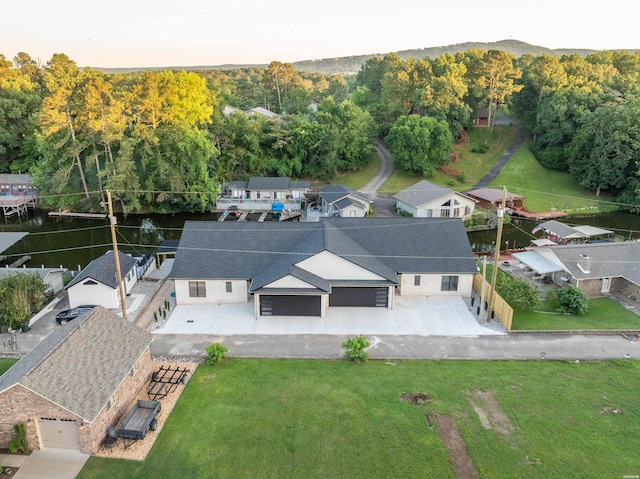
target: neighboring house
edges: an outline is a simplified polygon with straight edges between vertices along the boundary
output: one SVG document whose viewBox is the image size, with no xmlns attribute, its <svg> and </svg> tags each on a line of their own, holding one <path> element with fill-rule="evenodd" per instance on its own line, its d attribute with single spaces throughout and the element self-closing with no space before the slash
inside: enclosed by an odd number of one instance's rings
<svg viewBox="0 0 640 479">
<path fill-rule="evenodd" d="M 270 119 L 274 118 L 278 116 L 277 114 L 269 110 L 262 107 L 256 107 L 248 110 L 246 114 L 250 115 L 254 114 L 263 116 Z"/>
<path fill-rule="evenodd" d="M 256 318 L 263 316 L 325 316 L 328 307 L 352 307 L 393 308 L 394 296 L 457 296 L 470 298 L 473 276 L 478 270 L 461 220 L 437 218 L 344 218 L 330 217 L 314 223 L 293 222 L 231 223 L 186 221 L 171 276 L 174 281 L 177 304 L 210 304 L 254 302 Z"/>
<path fill-rule="evenodd" d="M 119 308 L 121 304 L 120 294 L 113 251 L 107 251 L 104 255 L 90 262 L 67 286 L 69 304 L 71 308 L 86 304 L 100 305 L 106 308 Z M 129 293 L 137 280 L 136 267 L 137 259 L 119 251 L 119 258 L 121 274 L 125 295 Z"/>
<path fill-rule="evenodd" d="M 32 186 L 32 176 L 25 174 L 0 174 L 0 208 L 5 217 L 16 214 L 19 216 L 26 213 L 28 208 L 36 209 L 38 196 L 36 188 Z"/>
<path fill-rule="evenodd" d="M 500 209 L 504 195 L 503 190 L 491 188 L 481 188 L 471 190 L 465 193 L 467 196 L 477 201 L 477 206 L 493 211 Z M 525 197 L 508 192 L 507 191 L 506 200 L 506 208 L 509 210 L 517 211 L 524 208 L 524 203 Z"/>
<path fill-rule="evenodd" d="M 232 206 L 236 207 L 241 210 L 247 210 L 266 211 L 278 209 L 291 210 L 300 210 L 302 201 L 309 188 L 309 181 L 293 181 L 287 177 L 253 177 L 246 181 L 234 181 L 224 185 L 222 194 L 218 198 L 216 202 L 216 208 L 225 210 Z M 283 205 L 278 208 L 274 208 L 274 203 L 276 206 Z"/>
<path fill-rule="evenodd" d="M 476 120 L 475 122 L 476 126 L 484 127 L 488 126 L 489 120 L 489 110 L 486 108 L 479 108 L 476 115 Z"/>
<path fill-rule="evenodd" d="M 223 111 L 223 115 L 225 116 L 229 116 L 234 113 L 243 113 L 243 111 L 241 109 L 228 105 L 224 107 Z"/>
<path fill-rule="evenodd" d="M 53 448 L 76 449 L 88 454 L 96 453 L 106 435 L 108 427 L 113 426 L 123 417 L 132 402 L 151 376 L 152 364 L 149 349 L 152 335 L 103 308 L 99 307 L 86 315 L 62 327 L 57 328 L 0 377 L 0 444 L 6 445 L 14 434 L 13 425 L 18 422 L 24 423 L 30 449 Z"/>
<path fill-rule="evenodd" d="M 465 218 L 473 214 L 475 206 L 476 200 L 465 195 L 424 180 L 417 183 L 393 196 L 396 201 L 396 207 L 399 211 L 403 211 L 410 214 L 415 217 L 444 217 Z"/>
<path fill-rule="evenodd" d="M 317 212 L 316 220 L 320 217 L 329 216 L 352 217 L 356 217 L 360 218 L 366 216 L 369 212 L 372 202 L 365 194 L 342 185 L 328 184 L 319 192 L 317 204 L 311 208 L 312 212 Z"/>
<path fill-rule="evenodd" d="M 548 275 L 559 285 L 572 284 L 584 291 L 590 297 L 598 297 L 611 293 L 637 301 L 640 295 L 640 243 L 635 241 L 623 242 L 589 243 L 584 244 L 562 245 L 547 247 L 535 247 L 524 253 L 514 253 L 514 257 L 525 264 L 540 275 Z"/>
<path fill-rule="evenodd" d="M 0 268 L 0 280 L 11 275 L 19 273 L 32 274 L 36 274 L 40 276 L 45 284 L 49 287 L 54 294 L 56 294 L 64 288 L 64 281 L 63 276 L 66 269 L 64 268 Z"/>
<path fill-rule="evenodd" d="M 595 239 L 601 238 L 606 235 L 610 235 L 615 232 L 608 230 L 588 225 L 572 226 L 566 224 L 555 220 L 549 220 L 538 225 L 533 229 L 534 233 L 541 230 L 544 231 L 543 239 L 546 239 L 556 244 L 583 243 L 591 241 Z"/>
</svg>

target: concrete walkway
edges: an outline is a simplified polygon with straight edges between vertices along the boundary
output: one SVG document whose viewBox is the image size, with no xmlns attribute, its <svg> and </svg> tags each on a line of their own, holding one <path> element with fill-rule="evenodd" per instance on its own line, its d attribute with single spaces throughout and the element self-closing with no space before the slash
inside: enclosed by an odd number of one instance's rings
<svg viewBox="0 0 640 479">
<path fill-rule="evenodd" d="M 67 449 L 44 449 L 34 451 L 29 455 L 14 455 L 0 454 L 0 461 L 4 467 L 14 467 L 19 469 L 12 479 L 74 479 L 83 467 L 89 456 L 78 451 Z"/>
</svg>

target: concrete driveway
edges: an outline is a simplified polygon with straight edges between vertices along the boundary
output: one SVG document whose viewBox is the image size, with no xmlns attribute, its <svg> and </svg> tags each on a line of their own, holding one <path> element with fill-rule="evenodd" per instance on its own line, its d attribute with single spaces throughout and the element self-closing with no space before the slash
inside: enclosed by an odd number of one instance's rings
<svg viewBox="0 0 640 479">
<path fill-rule="evenodd" d="M 67 449 L 45 449 L 33 451 L 30 456 L 12 455 L 1 455 L 2 466 L 19 468 L 12 479 L 74 479 L 80 471 L 89 457 L 87 454 L 83 454 L 78 451 Z"/>
<path fill-rule="evenodd" d="M 256 321 L 254 314 L 254 303 L 205 305 L 184 305 L 176 306 L 164 326 L 150 330 L 156 334 L 198 334 L 227 336 L 232 335 L 352 335 L 362 334 L 379 335 L 454 336 L 468 336 L 503 335 L 503 333 L 480 326 L 461 297 L 438 297 L 418 298 L 396 297 L 394 309 L 374 308 L 335 307 L 329 308 L 325 318 L 280 316 L 262 317 Z"/>
</svg>

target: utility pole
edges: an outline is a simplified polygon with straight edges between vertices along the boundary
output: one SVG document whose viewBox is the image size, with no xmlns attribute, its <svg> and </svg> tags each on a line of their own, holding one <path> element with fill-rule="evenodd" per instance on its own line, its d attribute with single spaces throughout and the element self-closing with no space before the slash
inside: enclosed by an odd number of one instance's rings
<svg viewBox="0 0 640 479">
<path fill-rule="evenodd" d="M 485 292 L 486 286 L 485 288 L 486 278 L 486 255 L 482 255 L 482 283 L 479 312 L 480 310 L 480 318 L 484 320 L 485 305 L 484 307 L 485 301 Z"/>
<path fill-rule="evenodd" d="M 493 312 L 493 307 L 495 299 L 495 291 L 498 268 L 499 263 L 501 239 L 503 227 L 506 204 L 507 188 L 503 186 L 503 196 L 501 205 L 501 209 L 499 212 L 499 219 L 496 243 L 494 253 L 494 260 L 492 276 L 490 297 L 487 312 L 487 322 L 491 321 L 491 316 Z"/>
<path fill-rule="evenodd" d="M 107 195 L 108 209 L 113 248 L 116 270 L 116 274 L 119 290 L 121 302 L 122 313 L 125 320 L 127 319 L 126 306 L 126 301 L 122 279 L 117 242 L 115 227 L 117 223 L 117 219 L 113 214 L 111 194 L 109 190 L 106 190 Z"/>
</svg>

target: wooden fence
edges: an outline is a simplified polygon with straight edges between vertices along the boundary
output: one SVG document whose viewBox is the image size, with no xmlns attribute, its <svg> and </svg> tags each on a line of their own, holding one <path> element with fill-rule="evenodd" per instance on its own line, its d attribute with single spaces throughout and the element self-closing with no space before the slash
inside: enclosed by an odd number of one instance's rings
<svg viewBox="0 0 640 479">
<path fill-rule="evenodd" d="M 513 314 L 513 309 L 497 292 L 494 297 L 494 304 L 492 305 L 492 309 L 495 315 L 498 319 L 505 327 L 509 332 L 511 329 Z M 481 296 L 481 291 L 483 280 L 482 274 L 476 274 L 473 278 L 473 290 L 476 291 L 479 296 Z M 485 279 L 484 284 L 485 289 L 484 294 L 485 301 L 488 305 L 491 298 L 491 286 Z"/>
</svg>

